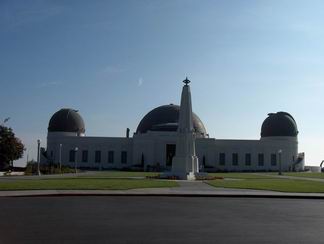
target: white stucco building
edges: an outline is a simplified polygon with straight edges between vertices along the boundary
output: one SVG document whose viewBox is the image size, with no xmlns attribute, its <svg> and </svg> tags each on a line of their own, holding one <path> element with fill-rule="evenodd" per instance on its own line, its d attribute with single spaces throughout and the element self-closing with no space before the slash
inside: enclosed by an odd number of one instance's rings
<svg viewBox="0 0 324 244">
<path fill-rule="evenodd" d="M 61 163 L 73 167 L 95 169 L 111 169 L 134 168 L 145 170 L 170 170 L 172 165 L 172 158 L 175 157 L 180 106 L 172 104 L 157 107 L 146 114 L 140 122 L 135 133 L 130 138 L 128 129 L 125 137 L 93 137 L 85 135 L 85 125 L 83 119 L 76 110 L 64 108 L 56 112 L 51 118 L 49 122 L 47 140 L 47 147 L 43 154 L 42 163 Z M 277 171 L 281 168 L 284 171 L 304 169 L 304 153 L 298 153 L 298 134 L 297 125 L 293 117 L 285 112 L 269 113 L 261 127 L 261 138 L 254 140 L 226 140 L 210 138 L 203 123 L 194 112 L 192 118 L 195 135 L 196 154 L 198 158 L 200 171 Z"/>
</svg>

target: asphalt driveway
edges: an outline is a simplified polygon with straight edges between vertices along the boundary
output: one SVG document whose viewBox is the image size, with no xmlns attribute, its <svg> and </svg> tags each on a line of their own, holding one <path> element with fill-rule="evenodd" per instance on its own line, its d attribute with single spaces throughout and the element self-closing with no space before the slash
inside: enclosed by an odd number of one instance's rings
<svg viewBox="0 0 324 244">
<path fill-rule="evenodd" d="M 252 198 L 190 197 L 148 197 L 126 196 L 89 196 L 73 197 L 2 197 L 0 203 L 0 243 L 140 243 L 323 243 L 324 237 L 323 227 L 324 219 L 324 200 L 308 199 L 274 199 Z"/>
</svg>

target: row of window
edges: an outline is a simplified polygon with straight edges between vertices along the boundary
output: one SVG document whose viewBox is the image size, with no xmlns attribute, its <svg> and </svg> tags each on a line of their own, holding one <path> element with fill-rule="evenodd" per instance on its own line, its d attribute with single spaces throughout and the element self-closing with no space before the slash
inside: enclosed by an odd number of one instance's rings
<svg viewBox="0 0 324 244">
<path fill-rule="evenodd" d="M 86 163 L 88 162 L 89 158 L 89 154 L 88 150 L 82 150 L 81 155 L 81 162 Z M 94 158 L 94 162 L 97 163 L 101 163 L 102 161 L 102 153 L 100 150 L 96 150 L 95 153 Z M 114 163 L 115 153 L 114 151 L 108 151 L 108 155 L 107 160 L 108 163 Z M 69 155 L 69 162 L 75 162 L 76 160 L 76 151 L 74 150 L 70 150 Z M 126 164 L 127 162 L 127 151 L 121 151 L 121 163 Z"/>
<path fill-rule="evenodd" d="M 237 153 L 232 153 L 232 164 L 233 166 L 237 166 L 239 163 L 239 154 Z M 245 165 L 247 166 L 251 166 L 252 158 L 251 153 L 246 153 L 245 156 Z M 220 153 L 219 156 L 219 164 L 221 165 L 225 165 L 226 161 L 226 154 L 224 153 Z M 265 162 L 263 153 L 259 153 L 258 156 L 258 162 L 257 160 L 258 166 L 264 166 L 264 162 Z M 270 160 L 271 166 L 276 166 L 277 164 L 277 155 L 275 154 L 271 154 L 270 156 Z"/>
</svg>

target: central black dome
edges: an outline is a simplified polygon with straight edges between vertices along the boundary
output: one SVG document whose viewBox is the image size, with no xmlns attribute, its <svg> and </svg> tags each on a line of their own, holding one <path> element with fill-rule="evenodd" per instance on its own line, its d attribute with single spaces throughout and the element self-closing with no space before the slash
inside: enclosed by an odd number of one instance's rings
<svg viewBox="0 0 324 244">
<path fill-rule="evenodd" d="M 179 118 L 180 106 L 171 104 L 167 105 L 160 106 L 152 110 L 143 117 L 137 128 L 136 133 L 145 133 L 150 130 L 151 131 L 177 131 Z M 207 135 L 206 130 L 202 122 L 197 115 L 193 112 L 193 125 L 195 132 L 200 134 Z"/>
<path fill-rule="evenodd" d="M 298 134 L 297 125 L 294 119 L 289 113 L 285 112 L 278 112 L 276 113 L 269 113 L 267 118 L 264 121 L 262 125 L 261 132 L 261 137 L 265 137 L 282 136 L 296 137 Z"/>
<path fill-rule="evenodd" d="M 56 112 L 51 118 L 49 122 L 48 131 L 49 132 L 71 132 L 84 133 L 85 131 L 85 127 L 84 122 L 81 116 L 77 113 L 79 111 L 67 108 L 63 108 Z"/>
</svg>

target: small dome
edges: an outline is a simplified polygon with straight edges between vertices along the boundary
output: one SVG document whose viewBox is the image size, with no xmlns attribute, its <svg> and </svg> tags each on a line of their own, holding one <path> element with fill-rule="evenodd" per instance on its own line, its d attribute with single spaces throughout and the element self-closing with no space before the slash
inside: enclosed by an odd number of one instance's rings
<svg viewBox="0 0 324 244">
<path fill-rule="evenodd" d="M 136 133 L 145 133 L 150 130 L 151 131 L 177 131 L 180 110 L 180 106 L 172 104 L 160 106 L 152 110 L 143 117 L 137 128 Z M 202 122 L 197 115 L 193 112 L 193 124 L 195 132 L 200 134 L 207 135 L 206 130 Z"/>
<path fill-rule="evenodd" d="M 63 108 L 55 113 L 51 118 L 49 122 L 48 131 L 49 132 L 71 132 L 84 133 L 85 131 L 85 127 L 84 122 L 81 116 L 79 115 L 77 110 L 70 109 L 66 108 Z"/>
<path fill-rule="evenodd" d="M 285 136 L 296 137 L 298 134 L 297 125 L 294 119 L 289 113 L 283 112 L 279 112 L 275 113 L 269 113 L 267 118 L 264 121 L 262 125 L 261 132 L 261 137 Z"/>
</svg>

